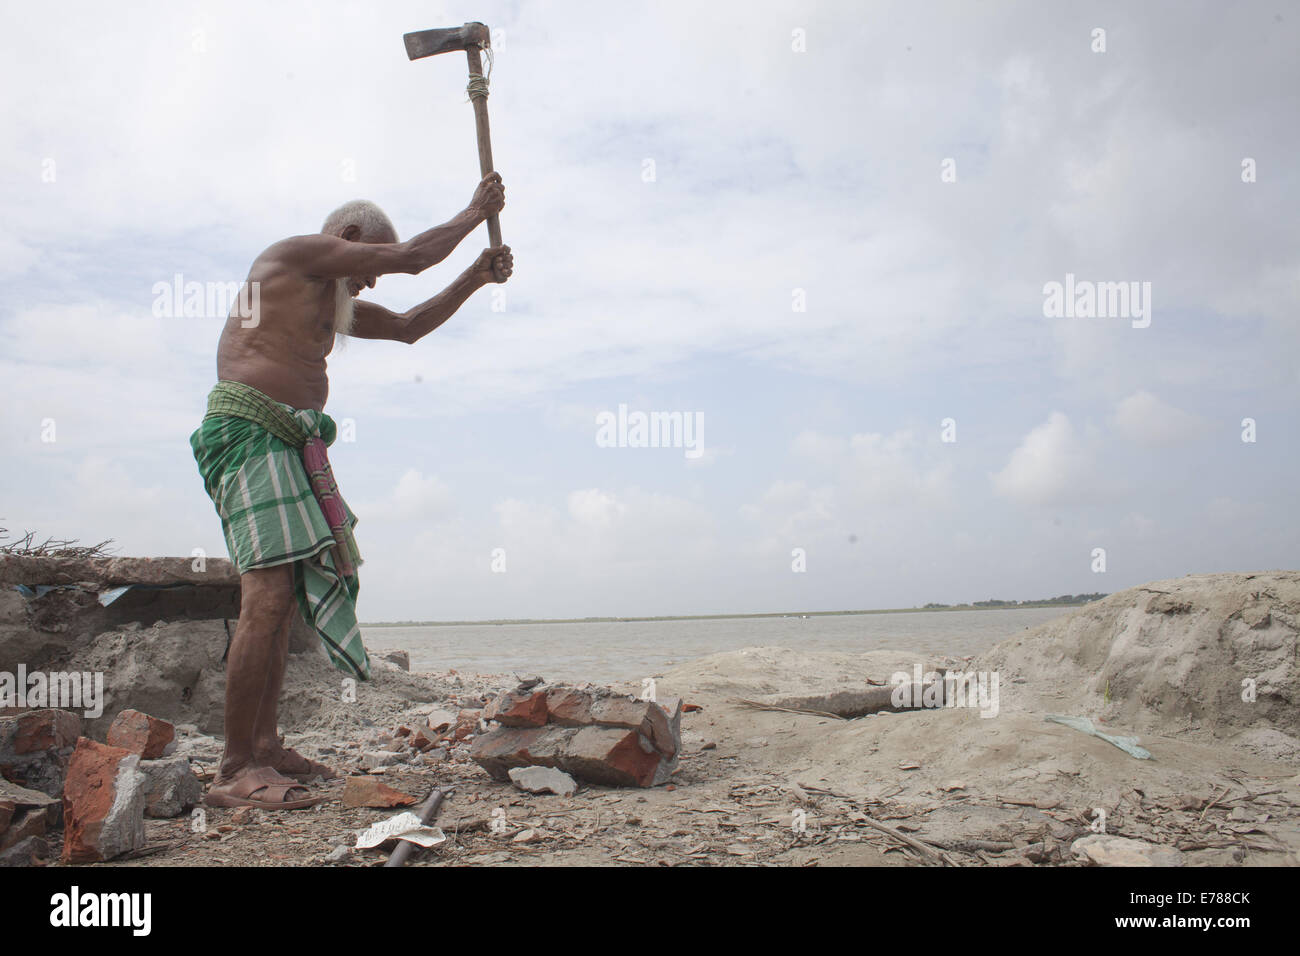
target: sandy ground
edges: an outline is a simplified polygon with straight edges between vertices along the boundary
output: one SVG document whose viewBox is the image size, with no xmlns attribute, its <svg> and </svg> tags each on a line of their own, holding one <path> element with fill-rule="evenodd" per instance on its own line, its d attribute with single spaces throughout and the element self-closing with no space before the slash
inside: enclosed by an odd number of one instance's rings
<svg viewBox="0 0 1300 956">
<path fill-rule="evenodd" d="M 467 742 L 440 756 L 414 756 L 382 770 L 384 782 L 421 798 L 434 786 L 455 788 L 438 818 L 447 842 L 413 857 L 409 865 L 1078 865 L 1069 843 L 1104 821 L 1105 832 L 1179 849 L 1186 865 L 1278 865 L 1300 860 L 1300 740 L 1296 736 L 1296 637 L 1300 606 L 1300 574 L 1195 576 L 1122 592 L 1010 639 L 976 660 L 938 660 L 884 651 L 860 655 L 809 654 L 786 648 L 759 647 L 707 657 L 657 675 L 657 691 L 699 707 L 683 716 L 683 758 L 671 786 L 642 791 L 585 786 L 573 797 L 533 796 L 493 780 L 469 760 Z M 383 749 L 398 725 L 416 726 L 433 709 L 477 708 L 486 695 L 515 685 L 514 676 L 411 675 L 383 663 L 352 704 L 338 701 L 339 676 L 317 656 L 293 657 L 282 723 L 290 743 L 346 773 L 359 771 L 358 754 Z M 345 809 L 339 780 L 321 786 L 330 799 L 312 810 L 276 813 L 208 809 L 205 832 L 194 832 L 189 818 L 147 822 L 152 853 L 122 865 L 318 865 L 362 829 L 398 811 Z M 997 670 L 1000 679 L 998 715 L 986 718 L 974 707 L 949 707 L 847 720 L 754 706 L 789 696 L 882 682 L 919 664 L 925 670 Z M 1048 713 L 1089 716 L 1110 733 L 1137 735 L 1154 759 L 1138 760 L 1103 740 L 1046 720 Z M 213 770 L 221 741 L 187 725 L 179 743 L 200 770 Z M 387 854 L 372 849 L 330 865 L 380 865 Z M 1243 673 L 1257 685 L 1258 699 L 1241 702 Z"/>
</svg>

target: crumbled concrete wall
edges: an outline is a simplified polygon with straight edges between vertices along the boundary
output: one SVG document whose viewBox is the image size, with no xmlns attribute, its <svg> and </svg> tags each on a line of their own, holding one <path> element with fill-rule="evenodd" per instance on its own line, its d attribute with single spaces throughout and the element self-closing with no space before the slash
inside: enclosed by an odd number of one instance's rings
<svg viewBox="0 0 1300 956">
<path fill-rule="evenodd" d="M 66 559 L 0 555 L 0 671 L 14 672 L 20 663 L 31 671 L 76 653 L 102 633 L 133 624 L 147 627 L 161 621 L 237 619 L 239 607 L 239 578 L 228 560 L 208 558 L 202 571 L 196 571 L 190 558 L 118 558 Z M 99 601 L 100 594 L 125 585 L 136 586 L 105 607 Z M 55 588 L 35 597 L 24 596 L 15 586 Z"/>
</svg>

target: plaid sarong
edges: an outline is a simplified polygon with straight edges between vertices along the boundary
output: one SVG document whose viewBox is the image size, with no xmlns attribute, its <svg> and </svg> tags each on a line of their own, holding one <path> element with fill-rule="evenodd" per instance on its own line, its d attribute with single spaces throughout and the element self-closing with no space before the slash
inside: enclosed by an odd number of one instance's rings
<svg viewBox="0 0 1300 956">
<path fill-rule="evenodd" d="M 319 635 L 335 667 L 365 680 L 371 669 L 356 619 L 355 603 L 359 588 L 355 567 L 361 563 L 351 532 L 357 519 L 338 494 L 323 450 L 337 435 L 336 422 L 319 410 L 291 408 L 241 383 L 220 382 L 209 397 L 209 413 L 189 440 L 207 491 L 219 515 L 232 562 L 239 573 L 292 562 L 295 588 L 303 617 Z"/>
</svg>

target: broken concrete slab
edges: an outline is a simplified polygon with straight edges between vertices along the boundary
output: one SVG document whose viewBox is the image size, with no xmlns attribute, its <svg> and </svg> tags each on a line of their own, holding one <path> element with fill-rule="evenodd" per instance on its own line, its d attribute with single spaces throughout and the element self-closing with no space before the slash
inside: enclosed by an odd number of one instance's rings
<svg viewBox="0 0 1300 956">
<path fill-rule="evenodd" d="M 209 557 L 200 563 L 188 557 L 128 557 L 72 558 L 14 555 L 0 555 L 0 584 L 43 585 L 64 585 L 86 583 L 106 588 L 130 585 L 166 586 L 185 584 L 238 586 L 240 578 L 229 560 Z"/>
<path fill-rule="evenodd" d="M 171 723 L 133 709 L 125 709 L 118 714 L 106 733 L 106 743 L 138 754 L 145 760 L 154 760 L 162 756 L 166 747 L 175 738 L 175 728 Z"/>
<path fill-rule="evenodd" d="M 200 803 L 202 796 L 202 783 L 193 771 L 186 756 L 175 756 L 156 760 L 142 760 L 138 768 L 147 776 L 145 815 L 152 818 L 174 818 Z"/>
<path fill-rule="evenodd" d="M 0 829 L 0 853 L 31 837 L 44 837 L 49 826 L 48 814 L 44 808 L 30 808 L 18 812 L 10 821 L 7 827 Z"/>
<path fill-rule="evenodd" d="M 0 820 L 7 819 L 12 820 L 14 815 L 25 809 L 36 808 L 44 810 L 52 823 L 57 823 L 61 813 L 61 799 L 36 790 L 25 788 L 0 777 Z"/>
<path fill-rule="evenodd" d="M 382 751 L 367 751 L 360 754 L 359 762 L 364 769 L 373 770 L 393 765 L 402 762 L 403 756 L 399 751 L 380 750 Z"/>
<path fill-rule="evenodd" d="M 85 737 L 79 739 L 69 764 L 64 794 L 64 837 L 63 860 L 67 862 L 90 862 L 105 861 L 142 847 L 145 841 L 144 816 L 148 778 L 139 770 L 140 756 L 123 749 L 97 743 Z"/>
<path fill-rule="evenodd" d="M 792 696 L 770 695 L 758 698 L 758 702 L 770 706 L 852 719 L 878 713 L 893 713 L 923 709 L 930 709 L 945 706 L 945 685 L 941 680 L 927 683 L 915 683 L 910 686 L 885 685 L 843 689 L 823 694 Z"/>
<path fill-rule="evenodd" d="M 103 714 L 96 718 L 87 718 L 81 733 L 101 740 L 120 711 L 130 708 L 172 723 L 193 723 L 208 733 L 221 732 L 224 720 L 225 673 L 222 658 L 232 631 L 223 620 L 186 620 L 140 628 L 121 628 L 98 632 L 92 641 L 72 658 L 75 669 L 103 674 Z"/>
<path fill-rule="evenodd" d="M 568 774 L 551 767 L 530 766 L 511 768 L 508 772 L 509 778 L 514 785 L 524 791 L 535 794 L 550 793 L 561 796 L 570 796 L 577 792 L 577 782 Z"/>
<path fill-rule="evenodd" d="M 205 571 L 194 571 L 195 562 L 188 558 L 145 559 L 127 558 L 80 559 L 10 555 L 0 556 L 0 671 L 13 671 L 20 662 L 33 670 L 66 660 L 93 646 L 99 634 L 120 628 L 148 626 L 160 621 L 233 620 L 239 613 L 239 579 L 228 561 L 212 559 L 203 564 Z M 19 585 L 27 589 L 24 595 L 9 585 Z"/>
<path fill-rule="evenodd" d="M 31 836 L 9 848 L 0 852 L 0 868 L 7 867 L 21 867 L 42 866 L 46 865 L 50 858 L 50 849 L 44 837 L 40 836 Z"/>
<path fill-rule="evenodd" d="M 1073 856 L 1098 866 L 1117 867 L 1146 867 L 1151 866 L 1174 867 L 1183 865 L 1183 854 L 1175 848 L 1156 845 L 1140 840 L 1104 834 L 1089 834 L 1074 841 L 1070 848 Z"/>
</svg>

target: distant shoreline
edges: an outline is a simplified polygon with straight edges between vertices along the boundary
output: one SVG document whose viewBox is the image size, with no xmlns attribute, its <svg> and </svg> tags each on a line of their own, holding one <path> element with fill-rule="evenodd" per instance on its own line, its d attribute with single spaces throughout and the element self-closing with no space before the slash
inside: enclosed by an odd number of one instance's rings
<svg viewBox="0 0 1300 956">
<path fill-rule="evenodd" d="M 424 627 L 553 624 L 580 624 L 626 622 L 648 622 L 771 618 L 803 618 L 808 617 L 963 611 L 1011 610 L 1035 608 L 1071 608 L 1084 606 L 1092 601 L 1078 601 L 1069 603 L 1050 601 L 1034 601 L 1015 603 L 949 605 L 886 609 L 712 614 L 658 616 L 596 617 L 557 619 L 503 619 L 448 621 L 363 622 L 358 626 L 371 628 L 388 627 Z"/>
</svg>

